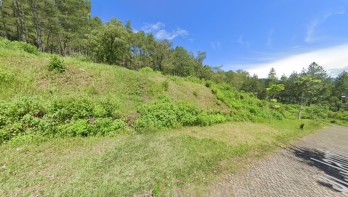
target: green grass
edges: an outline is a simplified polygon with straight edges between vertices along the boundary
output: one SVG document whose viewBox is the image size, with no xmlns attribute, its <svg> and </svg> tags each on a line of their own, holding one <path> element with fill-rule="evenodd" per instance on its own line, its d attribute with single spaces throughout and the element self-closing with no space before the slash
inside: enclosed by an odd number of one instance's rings
<svg viewBox="0 0 348 197">
<path fill-rule="evenodd" d="M 173 194 L 176 188 L 201 188 L 215 180 L 220 175 L 238 170 L 246 157 L 257 157 L 276 149 L 279 145 L 288 143 L 292 140 L 313 132 L 322 126 L 311 121 L 306 121 L 306 130 L 299 130 L 299 121 L 275 121 L 268 124 L 242 122 L 238 123 L 227 123 L 206 127 L 195 127 L 172 130 L 158 133 L 142 135 L 121 135 L 115 138 L 103 137 L 52 139 L 45 142 L 21 144 L 10 143 L 0 146 L 0 196 L 7 196 L 45 195 L 82 196 L 96 195 L 101 196 L 130 196 L 151 191 L 160 195 Z"/>
<path fill-rule="evenodd" d="M 5 139 L 5 143 L 0 145 L 0 196 L 129 196 L 151 192 L 157 195 L 175 195 L 175 191 L 182 189 L 187 190 L 198 188 L 203 191 L 206 186 L 223 174 L 233 172 L 242 168 L 246 158 L 256 158 L 268 153 L 300 137 L 314 132 L 325 124 L 314 120 L 297 121 L 294 114 L 283 106 L 279 109 L 272 109 L 268 102 L 259 100 L 250 94 L 238 92 L 228 86 L 191 78 L 169 77 L 145 68 L 138 72 L 119 67 L 93 63 L 70 57 L 59 57 L 55 60 L 61 73 L 48 68 L 52 56 L 48 54 L 38 53 L 31 47 L 17 43 L 10 44 L 0 39 L 0 112 L 0 138 Z M 241 121 L 252 121 L 257 123 L 245 122 L 232 122 L 217 124 L 231 119 Z M 341 120 L 345 120 L 345 114 L 336 114 Z M 305 130 L 298 129 L 301 123 L 305 124 Z M 296 107 L 292 106 L 290 110 L 296 111 Z M 195 127 L 183 127 L 199 125 Z"/>
<path fill-rule="evenodd" d="M 128 116 L 132 116 L 136 111 L 138 106 L 154 99 L 163 94 L 167 94 L 172 97 L 175 101 L 188 101 L 196 104 L 204 109 L 222 109 L 222 107 L 217 105 L 214 101 L 214 97 L 209 89 L 199 84 L 186 82 L 183 78 L 177 81 L 182 81 L 182 85 L 179 87 L 171 80 L 168 85 L 168 91 L 165 91 L 161 82 L 168 79 L 159 73 L 155 72 L 139 72 L 116 66 L 112 66 L 81 61 L 77 59 L 68 57 L 60 57 L 63 61 L 66 69 L 64 73 L 50 72 L 47 67 L 51 59 L 51 55 L 41 53 L 37 55 L 31 54 L 21 51 L 0 48 L 0 81 L 3 72 L 10 76 L 10 81 L 5 83 L 1 82 L 0 86 L 2 90 L 0 94 L 0 99 L 5 100 L 10 100 L 15 97 L 28 96 L 40 96 L 47 100 L 59 97 L 78 97 L 85 96 L 90 98 L 97 102 L 106 98 L 119 103 L 121 112 Z M 192 89 L 199 89 L 201 94 L 206 96 L 197 97 L 192 94 L 185 94 Z"/>
</svg>

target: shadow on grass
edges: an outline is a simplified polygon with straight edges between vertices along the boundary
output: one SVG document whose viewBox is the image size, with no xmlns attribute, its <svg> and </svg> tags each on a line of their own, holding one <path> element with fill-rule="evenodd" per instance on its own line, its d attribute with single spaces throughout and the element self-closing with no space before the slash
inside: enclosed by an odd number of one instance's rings
<svg viewBox="0 0 348 197">
<path fill-rule="evenodd" d="M 321 185 L 329 188 L 334 191 L 339 192 L 348 193 L 348 155 L 334 151 L 323 152 L 315 149 L 309 149 L 309 148 L 293 146 L 289 148 L 292 153 L 297 157 L 302 159 L 302 161 L 308 165 L 315 167 L 325 173 L 325 175 L 321 177 L 317 182 Z"/>
</svg>

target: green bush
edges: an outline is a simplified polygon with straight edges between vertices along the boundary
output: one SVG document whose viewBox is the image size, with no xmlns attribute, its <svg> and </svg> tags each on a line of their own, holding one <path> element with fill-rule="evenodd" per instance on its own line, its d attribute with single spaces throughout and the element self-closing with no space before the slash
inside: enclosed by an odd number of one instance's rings
<svg viewBox="0 0 348 197">
<path fill-rule="evenodd" d="M 342 120 L 348 122 L 348 113 L 343 111 L 338 111 L 340 112 L 330 112 L 328 115 L 329 118 L 332 118 L 338 120 Z"/>
<path fill-rule="evenodd" d="M 85 137 L 89 135 L 92 131 L 92 129 L 91 125 L 87 119 L 76 119 L 78 120 L 73 120 L 70 122 L 66 124 L 64 124 L 58 127 L 59 133 L 58 135 L 62 137 L 72 137 L 81 136 Z"/>
<path fill-rule="evenodd" d="M 80 99 L 72 98 L 68 98 L 64 99 L 54 100 L 52 104 L 48 108 L 50 115 L 51 118 L 59 122 L 63 122 L 72 119 L 88 118 L 92 116 L 93 116 L 94 107 L 93 103 L 89 100 L 84 98 Z"/>
<path fill-rule="evenodd" d="M 202 84 L 202 80 L 196 77 L 192 76 L 189 76 L 185 78 L 184 79 L 193 83 L 200 84 Z"/>
<path fill-rule="evenodd" d="M 282 107 L 279 103 L 276 108 L 272 107 L 275 106 L 266 101 L 261 101 L 257 99 L 254 95 L 237 91 L 234 88 L 227 84 L 216 84 L 207 80 L 206 86 L 210 88 L 212 92 L 216 97 L 219 105 L 223 103 L 231 109 L 232 113 L 232 119 L 238 121 L 260 121 L 271 118 L 280 119 L 284 118 L 284 115 L 281 113 Z"/>
<path fill-rule="evenodd" d="M 25 52 L 37 55 L 39 54 L 38 48 L 37 47 L 27 43 L 21 43 L 20 46 L 20 48 L 24 50 Z"/>
<path fill-rule="evenodd" d="M 25 51 L 25 52 L 37 55 L 39 54 L 38 48 L 35 46 L 24 42 L 14 41 L 10 41 L 4 38 L 0 38 L 0 47 L 5 48 L 18 50 Z"/>
<path fill-rule="evenodd" d="M 144 73 L 153 73 L 154 71 L 152 68 L 148 67 L 144 67 L 140 69 L 139 68 L 139 72 Z"/>
<path fill-rule="evenodd" d="M 94 123 L 92 134 L 95 134 L 99 136 L 102 135 L 115 135 L 117 131 L 126 129 L 127 127 L 127 125 L 123 120 L 119 119 L 114 120 L 111 118 L 97 118 Z"/>
<path fill-rule="evenodd" d="M 198 92 L 199 91 L 195 90 L 194 89 L 193 94 L 195 97 L 198 97 Z"/>
<path fill-rule="evenodd" d="M 138 111 L 141 117 L 136 121 L 135 125 L 135 129 L 139 132 L 149 132 L 161 129 L 168 128 L 177 128 L 183 126 L 193 126 L 198 125 L 203 126 L 210 125 L 227 121 L 228 119 L 227 115 L 218 114 L 214 112 L 209 113 L 199 109 L 191 104 L 183 103 L 176 103 L 172 102 L 169 98 L 165 97 L 164 98 L 160 98 L 156 101 L 152 103 L 146 104 L 140 107 Z"/>
<path fill-rule="evenodd" d="M 12 42 L 7 39 L 0 37 L 0 47 L 3 48 L 9 48 L 9 46 L 11 43 Z"/>
<path fill-rule="evenodd" d="M 63 63 L 63 60 L 61 60 L 56 56 L 52 56 L 48 65 L 48 70 L 51 71 L 56 71 L 60 73 L 65 72 L 66 68 L 65 70 L 65 67 Z"/>
<path fill-rule="evenodd" d="M 104 101 L 96 103 L 91 100 L 84 98 L 70 98 L 54 100 L 48 103 L 44 102 L 39 98 L 33 97 L 21 97 L 8 102 L 0 101 L 0 143 L 2 143 L 14 139 L 25 139 L 27 135 L 47 137 L 64 137 L 106 135 L 115 135 L 121 130 L 125 130 L 127 125 L 121 118 L 118 111 L 118 105 L 108 101 Z"/>
<path fill-rule="evenodd" d="M 14 78 L 14 74 L 13 74 L 10 72 L 1 68 L 0 69 L 0 84 L 8 84 L 12 82 L 13 82 Z"/>
<path fill-rule="evenodd" d="M 161 83 L 161 84 L 164 90 L 164 91 L 168 91 L 169 87 L 169 82 L 170 81 L 166 80 Z"/>
<path fill-rule="evenodd" d="M 209 88 L 212 87 L 213 83 L 212 81 L 208 80 L 205 82 L 205 86 Z"/>
</svg>

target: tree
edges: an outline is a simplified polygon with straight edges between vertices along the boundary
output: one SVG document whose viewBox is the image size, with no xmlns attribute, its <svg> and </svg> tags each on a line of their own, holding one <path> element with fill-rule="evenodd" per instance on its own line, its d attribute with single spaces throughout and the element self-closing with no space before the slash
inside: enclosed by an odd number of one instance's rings
<svg viewBox="0 0 348 197">
<path fill-rule="evenodd" d="M 338 111 L 339 110 L 340 110 L 342 104 L 344 104 L 347 102 L 348 92 L 348 72 L 344 71 L 339 74 L 334 83 L 334 86 L 333 93 L 336 98 L 337 103 L 335 103 Z"/>
<path fill-rule="evenodd" d="M 309 76 L 301 76 L 299 80 L 297 81 L 296 81 L 300 95 L 301 95 L 298 102 L 299 102 L 300 108 L 298 116 L 298 120 L 302 118 L 302 112 L 303 106 L 312 96 L 316 91 L 321 82 L 321 80 L 315 79 Z"/>
<path fill-rule="evenodd" d="M 129 34 L 121 22 L 115 19 L 113 19 L 105 25 L 98 29 L 93 31 L 91 37 L 92 41 L 92 51 L 95 61 L 100 62 L 111 64 L 116 64 L 121 66 L 125 66 L 130 57 Z"/>
<path fill-rule="evenodd" d="M 88 27 L 90 18 L 90 0 L 47 0 L 43 1 L 37 0 L 6 0 L 0 10 L 0 34 L 5 37 L 11 40 L 17 40 L 27 42 L 35 45 L 42 51 L 54 53 L 59 53 L 66 55 L 76 52 L 80 52 L 87 49 L 85 40 L 90 31 Z M 80 47 L 83 43 L 84 47 Z"/>
<path fill-rule="evenodd" d="M 284 90 L 284 84 L 274 84 L 272 85 L 268 88 L 266 90 L 269 96 L 271 97 L 268 97 L 274 99 L 276 97 L 278 93 Z"/>
<path fill-rule="evenodd" d="M 174 75 L 182 76 L 186 77 L 187 76 L 194 76 L 194 67 L 195 61 L 192 54 L 191 54 L 182 47 L 179 46 L 175 48 L 174 53 L 174 64 L 175 68 L 174 71 Z"/>
<path fill-rule="evenodd" d="M 342 97 L 340 96 L 348 94 L 348 72 L 344 71 L 340 73 L 336 79 L 334 83 L 335 85 L 335 90 L 334 88 L 337 97 Z"/>
<path fill-rule="evenodd" d="M 239 70 L 235 71 L 237 72 L 232 71 L 224 72 L 225 78 L 225 82 L 233 87 L 234 87 L 238 90 L 247 90 L 248 88 L 247 81 L 250 77 L 250 75 L 247 71 Z"/>
<path fill-rule="evenodd" d="M 274 84 L 276 84 L 278 80 L 275 69 L 272 67 L 268 75 L 267 82 L 267 86 L 269 87 Z"/>
<path fill-rule="evenodd" d="M 246 77 L 244 82 L 243 83 L 241 90 L 248 92 L 250 92 L 257 96 L 259 98 L 264 98 L 265 91 L 265 87 L 263 82 L 258 77 L 255 73 L 252 77 L 248 76 Z"/>
<path fill-rule="evenodd" d="M 5 20 L 6 18 L 4 10 L 5 9 L 1 1 L 0 10 L 0 14 L 1 18 L 0 16 L 1 27 L 0 25 L 1 29 L 0 27 L 1 36 L 3 37 L 8 38 L 7 27 L 6 21 Z"/>
<path fill-rule="evenodd" d="M 300 79 L 300 74 L 294 72 L 288 77 L 290 78 L 283 77 L 283 80 L 282 78 L 281 83 L 283 83 L 285 88 L 280 94 L 280 100 L 284 103 L 298 103 L 300 96 L 300 92 L 298 84 L 298 82 Z"/>
<path fill-rule="evenodd" d="M 307 101 L 309 105 L 310 105 L 314 103 L 319 103 L 325 100 L 327 100 L 331 93 L 330 92 L 332 81 L 327 74 L 323 67 L 318 65 L 317 63 L 313 62 L 314 63 L 310 64 L 306 70 L 302 71 L 301 76 L 309 78 L 313 80 L 320 81 L 320 83 L 315 84 L 312 88 L 311 86 L 311 90 L 307 95 Z"/>
<path fill-rule="evenodd" d="M 36 43 L 40 51 L 44 51 L 43 46 L 43 42 L 42 38 L 43 34 L 43 26 L 41 13 L 42 7 L 43 6 L 42 2 L 35 0 L 28 0 L 28 1 L 31 11 L 36 32 Z"/>
</svg>

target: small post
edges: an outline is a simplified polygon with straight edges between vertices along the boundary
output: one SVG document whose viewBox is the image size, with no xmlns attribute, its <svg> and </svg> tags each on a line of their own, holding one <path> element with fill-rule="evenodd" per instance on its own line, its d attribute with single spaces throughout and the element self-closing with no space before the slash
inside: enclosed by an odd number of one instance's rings
<svg viewBox="0 0 348 197">
<path fill-rule="evenodd" d="M 302 104 L 301 102 L 298 116 L 299 121 L 300 119 L 301 121 L 302 115 L 302 107 L 303 109 Z"/>
</svg>

